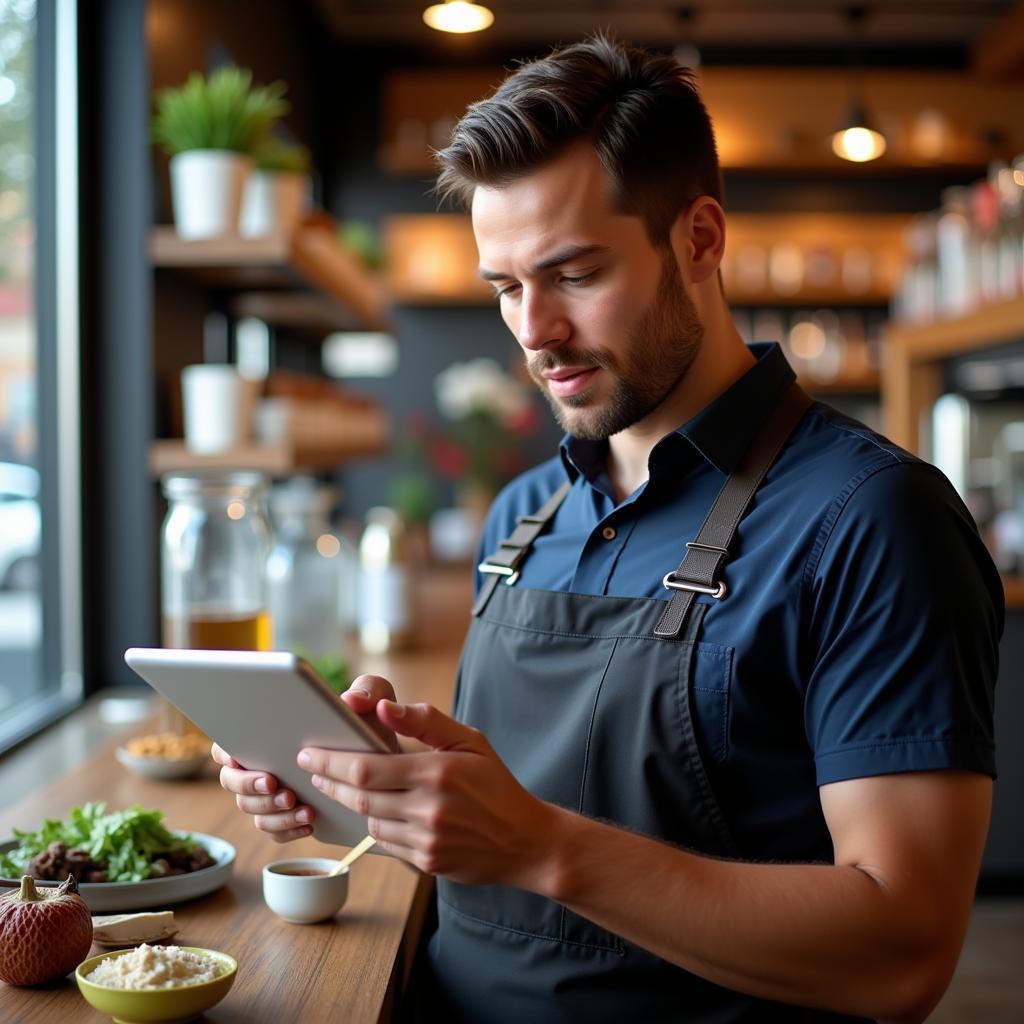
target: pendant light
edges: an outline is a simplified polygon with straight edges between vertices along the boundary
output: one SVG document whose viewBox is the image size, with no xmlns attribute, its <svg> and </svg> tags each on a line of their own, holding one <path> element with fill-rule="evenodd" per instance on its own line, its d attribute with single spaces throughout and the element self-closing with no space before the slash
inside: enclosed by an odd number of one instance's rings
<svg viewBox="0 0 1024 1024">
<path fill-rule="evenodd" d="M 866 8 L 859 5 L 848 8 L 846 14 L 853 39 L 850 48 L 851 93 L 853 97 L 839 128 L 831 135 L 831 146 L 834 153 L 842 159 L 860 163 L 871 161 L 883 155 L 887 147 L 887 142 L 883 134 L 875 128 L 869 120 L 861 94 L 863 71 L 859 50 L 859 34 L 867 13 Z"/>
<path fill-rule="evenodd" d="M 859 102 L 853 101 L 841 127 L 831 136 L 831 145 L 834 153 L 843 159 L 853 162 L 867 162 L 882 156 L 888 145 L 883 134 L 871 126 L 863 107 Z"/>
<path fill-rule="evenodd" d="M 429 27 L 441 31 L 462 34 L 481 31 L 491 26 L 494 20 L 494 15 L 488 8 L 471 0 L 445 0 L 445 2 L 432 5 L 423 12 L 423 20 Z"/>
</svg>

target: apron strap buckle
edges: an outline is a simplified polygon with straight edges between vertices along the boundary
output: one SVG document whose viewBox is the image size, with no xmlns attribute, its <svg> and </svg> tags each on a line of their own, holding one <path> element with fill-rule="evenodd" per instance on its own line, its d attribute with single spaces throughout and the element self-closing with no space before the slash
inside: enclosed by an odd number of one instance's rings
<svg viewBox="0 0 1024 1024">
<path fill-rule="evenodd" d="M 709 595 L 716 599 L 722 599 L 728 591 L 725 581 L 720 581 L 715 585 L 707 585 L 687 580 L 676 579 L 677 570 L 673 570 L 665 575 L 662 582 L 666 589 Z"/>
<path fill-rule="evenodd" d="M 479 572 L 486 574 L 491 574 L 506 577 L 505 581 L 507 585 L 514 585 L 519 577 L 519 570 L 513 567 L 497 564 L 490 562 L 484 562 L 479 564 L 477 568 Z"/>
</svg>

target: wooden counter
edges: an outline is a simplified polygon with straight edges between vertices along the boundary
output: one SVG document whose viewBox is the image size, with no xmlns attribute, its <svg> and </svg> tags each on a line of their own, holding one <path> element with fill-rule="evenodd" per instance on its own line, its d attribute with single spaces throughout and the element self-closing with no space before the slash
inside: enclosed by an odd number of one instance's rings
<svg viewBox="0 0 1024 1024">
<path fill-rule="evenodd" d="M 254 829 L 249 818 L 237 810 L 232 796 L 220 788 L 212 761 L 204 776 L 190 781 L 158 782 L 131 775 L 115 760 L 113 741 L 84 762 L 79 769 L 27 795 L 17 804 L 0 812 L 0 836 L 10 836 L 12 827 L 36 828 L 44 817 L 65 818 L 70 807 L 92 800 L 104 800 L 112 810 L 136 803 L 163 810 L 168 827 L 219 835 L 237 847 L 238 856 L 229 884 L 209 896 L 173 906 L 180 930 L 174 942 L 224 951 L 239 960 L 238 978 L 226 999 L 202 1018 L 211 1022 L 286 1024 L 297 1020 L 361 1022 L 389 1021 L 407 974 L 432 885 L 404 863 L 379 855 L 366 854 L 352 869 L 348 902 L 332 923 L 302 926 L 282 922 L 262 902 L 260 874 L 263 864 L 283 856 L 335 856 L 344 851 L 307 839 L 282 847 Z M 357 666 L 391 677 L 401 700 L 428 701 L 448 710 L 462 634 L 469 619 L 469 572 L 428 573 L 422 581 L 422 642 L 414 649 Z M 82 1000 L 73 977 L 41 988 L 15 988 L 0 984 L 0 1020 L 31 1024 L 109 1021 Z"/>
</svg>

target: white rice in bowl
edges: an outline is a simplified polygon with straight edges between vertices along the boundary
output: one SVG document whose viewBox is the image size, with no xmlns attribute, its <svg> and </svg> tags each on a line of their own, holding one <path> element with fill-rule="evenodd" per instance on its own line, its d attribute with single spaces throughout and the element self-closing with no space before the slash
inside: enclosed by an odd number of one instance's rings
<svg viewBox="0 0 1024 1024">
<path fill-rule="evenodd" d="M 177 988 L 212 981 L 224 972 L 223 964 L 211 957 L 186 950 L 179 947 L 143 944 L 123 956 L 104 958 L 98 966 L 86 976 L 86 980 L 94 984 L 121 989 Z"/>
</svg>

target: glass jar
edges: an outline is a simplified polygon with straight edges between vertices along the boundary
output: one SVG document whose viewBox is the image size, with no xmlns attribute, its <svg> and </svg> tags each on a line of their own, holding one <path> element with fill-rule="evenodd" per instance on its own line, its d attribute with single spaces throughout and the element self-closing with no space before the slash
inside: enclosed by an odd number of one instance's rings
<svg viewBox="0 0 1024 1024">
<path fill-rule="evenodd" d="M 267 563 L 268 596 L 275 649 L 291 651 L 314 662 L 325 658 L 338 659 L 343 657 L 341 598 L 345 574 L 344 544 L 330 526 L 330 515 L 337 500 L 337 489 L 300 477 L 271 490 L 269 502 L 276 540 Z"/>
<path fill-rule="evenodd" d="M 271 627 L 266 590 L 265 568 L 271 533 L 264 510 L 265 477 L 256 472 L 228 472 L 217 474 L 169 474 L 161 480 L 168 507 L 162 530 L 162 641 L 167 648 L 266 650 L 271 649 Z M 168 707 L 164 727 L 176 732 L 199 731 L 179 713 Z"/>
<path fill-rule="evenodd" d="M 381 654 L 409 646 L 413 636 L 414 604 L 411 541 L 403 520 L 395 510 L 385 507 L 377 507 L 369 510 L 366 523 L 359 542 L 359 586 L 358 619 L 360 647 L 367 654 Z"/>
</svg>

